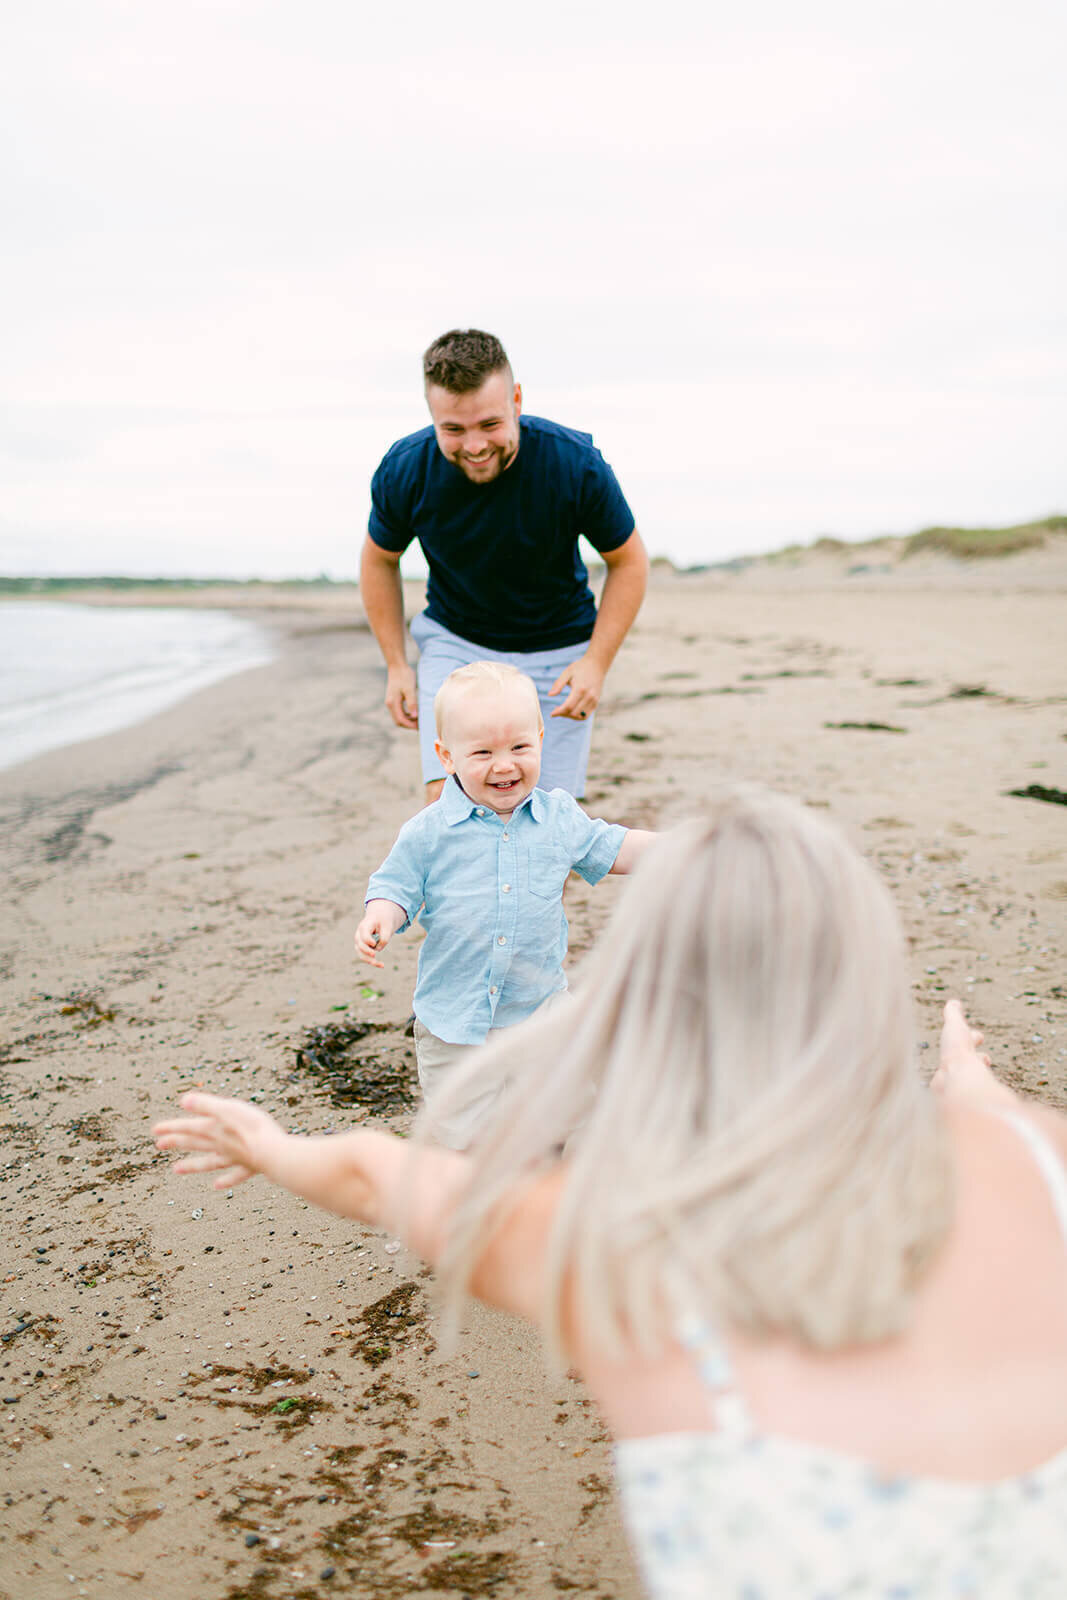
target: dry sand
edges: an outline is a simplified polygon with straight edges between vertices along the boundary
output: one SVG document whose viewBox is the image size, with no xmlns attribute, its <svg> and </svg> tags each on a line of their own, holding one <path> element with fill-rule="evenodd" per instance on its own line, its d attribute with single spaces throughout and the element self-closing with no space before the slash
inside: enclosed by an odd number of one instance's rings
<svg viewBox="0 0 1067 1600">
<path fill-rule="evenodd" d="M 363 1062 L 364 1095 L 404 1128 L 412 1049 L 404 1034 L 418 940 L 395 940 L 383 976 L 355 965 L 350 940 L 365 881 L 418 799 L 416 742 L 386 720 L 377 651 L 345 595 L 257 596 L 281 642 L 276 662 L 218 685 L 136 728 L 36 759 L 0 776 L 5 908 L 0 947 L 0 1094 L 4 1207 L 0 1371 L 4 1514 L 0 1546 L 0 1600 L 137 1594 L 139 1600 L 432 1595 L 638 1597 L 611 1495 L 608 1444 L 579 1382 L 545 1373 L 533 1333 L 478 1311 L 455 1357 L 440 1356 L 425 1272 L 387 1239 L 322 1215 L 253 1181 L 228 1197 L 171 1175 L 147 1130 L 192 1083 L 257 1096 L 296 1129 L 340 1127 L 367 1114 L 328 1073 L 328 1051 L 296 1052 L 323 1025 L 370 1025 L 345 1058 Z M 614 820 L 663 827 L 693 811 L 717 779 L 758 778 L 824 808 L 848 829 L 893 885 L 913 943 L 914 988 L 929 1062 L 944 998 L 963 995 L 1011 1084 L 1067 1107 L 1064 947 L 1067 900 L 1067 809 L 1008 790 L 1067 787 L 1066 568 L 1062 541 L 1049 552 L 972 566 L 941 560 L 849 574 L 845 558 L 685 578 L 657 570 L 648 602 L 612 674 L 596 732 L 587 809 Z M 613 881 L 569 895 L 575 953 L 590 945 L 621 887 Z"/>
</svg>

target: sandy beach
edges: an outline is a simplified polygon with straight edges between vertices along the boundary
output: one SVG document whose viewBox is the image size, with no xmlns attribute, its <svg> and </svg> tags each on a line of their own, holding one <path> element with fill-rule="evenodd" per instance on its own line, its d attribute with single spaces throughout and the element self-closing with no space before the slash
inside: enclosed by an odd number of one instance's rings
<svg viewBox="0 0 1067 1600">
<path fill-rule="evenodd" d="M 416 742 L 387 719 L 379 655 L 350 592 L 256 593 L 256 609 L 279 641 L 276 661 L 213 686 L 143 724 L 0 772 L 3 919 L 0 939 L 0 1115 L 4 1209 L 0 1322 L 0 1600 L 93 1596 L 103 1600 L 309 1600 L 313 1595 L 637 1599 L 640 1593 L 612 1500 L 609 1444 L 580 1382 L 547 1372 L 533 1332 L 477 1310 L 455 1354 L 442 1354 L 427 1272 L 396 1243 L 250 1182 L 229 1196 L 172 1175 L 148 1131 L 190 1085 L 256 1097 L 294 1129 L 319 1132 L 378 1115 L 397 1130 L 410 1125 L 414 1052 L 405 1031 L 419 942 L 409 933 L 390 944 L 383 974 L 356 964 L 351 939 L 366 880 L 420 799 Z M 961 995 L 1008 1083 L 1067 1109 L 1067 810 L 1053 798 L 1067 789 L 1067 537 L 1036 551 L 972 564 L 938 556 L 871 564 L 833 553 L 688 576 L 657 567 L 648 601 L 609 679 L 595 734 L 586 809 L 614 821 L 663 828 L 693 813 L 719 780 L 757 779 L 804 799 L 841 823 L 892 885 L 910 937 L 923 1064 L 932 1063 L 943 1000 Z M 568 891 L 574 961 L 593 943 L 622 887 L 616 880 Z M 248 605 L 237 590 L 208 603 Z"/>
</svg>

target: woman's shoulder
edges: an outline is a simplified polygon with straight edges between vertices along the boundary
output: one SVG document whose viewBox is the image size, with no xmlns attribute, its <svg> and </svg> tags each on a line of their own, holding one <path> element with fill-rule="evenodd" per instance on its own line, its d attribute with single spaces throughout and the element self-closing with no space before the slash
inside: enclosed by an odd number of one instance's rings
<svg viewBox="0 0 1067 1600">
<path fill-rule="evenodd" d="M 1037 1144 L 1048 1146 L 1067 1169 L 1067 1114 L 1041 1101 L 1015 1094 L 1009 1094 L 995 1100 L 962 1100 L 943 1104 L 942 1109 L 951 1142 L 960 1149 L 998 1144 L 1009 1150 L 1022 1143 L 1033 1148 L 1035 1137 Z M 1006 1135 L 1009 1129 L 1014 1138 L 1015 1146 Z"/>
<path fill-rule="evenodd" d="M 1059 1255 L 1067 1278 L 1067 1117 L 1055 1109 L 1035 1101 L 1016 1097 L 993 1104 L 961 1103 L 943 1108 L 956 1172 L 956 1218 L 953 1234 L 964 1250 L 988 1247 L 1002 1234 L 1016 1257 L 1025 1256 L 1035 1271 L 1041 1262 L 1051 1271 Z"/>
<path fill-rule="evenodd" d="M 1016 1115 L 1032 1126 L 1051 1144 L 1063 1163 L 1067 1166 L 1067 1114 L 1043 1103 L 1029 1099 L 1019 1098 L 1015 1110 Z"/>
</svg>

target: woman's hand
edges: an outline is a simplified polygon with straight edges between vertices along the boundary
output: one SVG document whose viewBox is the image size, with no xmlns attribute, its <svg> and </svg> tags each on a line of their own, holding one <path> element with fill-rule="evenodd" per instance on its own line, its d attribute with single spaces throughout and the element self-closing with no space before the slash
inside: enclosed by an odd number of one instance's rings
<svg viewBox="0 0 1067 1600">
<path fill-rule="evenodd" d="M 947 1100 L 993 1101 L 1013 1101 L 1015 1097 L 1012 1091 L 995 1077 L 989 1055 L 978 1050 L 984 1039 L 982 1032 L 970 1027 L 959 999 L 953 999 L 946 1003 L 940 1043 L 940 1062 L 931 1080 L 931 1088 Z"/>
<path fill-rule="evenodd" d="M 174 1172 L 181 1174 L 217 1173 L 212 1186 L 217 1189 L 230 1188 L 263 1171 L 288 1137 L 277 1122 L 266 1112 L 246 1102 L 199 1092 L 184 1095 L 180 1103 L 189 1116 L 156 1124 L 151 1132 L 159 1150 L 182 1149 L 194 1152 L 174 1163 Z"/>
</svg>

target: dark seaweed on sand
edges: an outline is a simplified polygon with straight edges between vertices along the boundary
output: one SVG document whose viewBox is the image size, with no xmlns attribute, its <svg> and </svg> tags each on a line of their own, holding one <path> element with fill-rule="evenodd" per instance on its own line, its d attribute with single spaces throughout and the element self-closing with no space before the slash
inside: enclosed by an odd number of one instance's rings
<svg viewBox="0 0 1067 1600">
<path fill-rule="evenodd" d="M 296 1068 L 318 1080 L 335 1105 L 358 1105 L 376 1114 L 390 1114 L 410 1109 L 415 1103 L 417 1091 L 413 1049 L 406 1044 L 400 1029 L 386 1023 L 360 1021 L 353 1023 L 329 1023 L 309 1029 L 296 1051 Z M 394 1042 L 381 1050 L 377 1036 L 392 1033 Z"/>
<path fill-rule="evenodd" d="M 1054 787 L 1049 787 L 1038 784 L 1031 784 L 1023 788 L 1013 789 L 1007 792 L 1011 796 L 1016 797 L 1029 798 L 1055 804 L 1067 805 L 1067 792 Z"/>
</svg>

